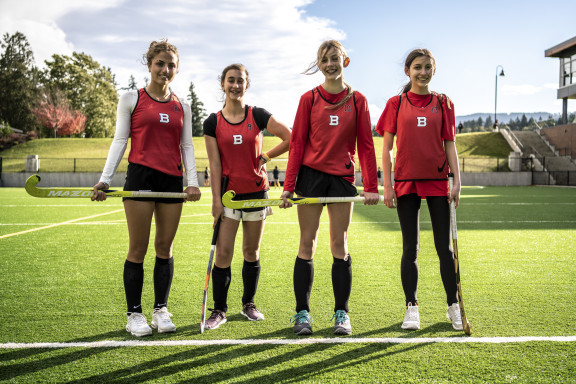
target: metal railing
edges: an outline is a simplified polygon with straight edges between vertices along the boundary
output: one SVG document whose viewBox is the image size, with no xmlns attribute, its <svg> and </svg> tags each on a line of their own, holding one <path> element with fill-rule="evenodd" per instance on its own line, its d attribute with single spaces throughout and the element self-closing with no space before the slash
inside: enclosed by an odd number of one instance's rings
<svg viewBox="0 0 576 384">
<path fill-rule="evenodd" d="M 0 178 L 3 173 L 35 172 L 54 173 L 101 173 L 107 159 L 103 158 L 37 158 L 38 169 L 27 169 L 27 158 L 0 157 Z M 533 184 L 550 185 L 576 185 L 576 171 L 551 171 L 543 170 L 537 164 L 546 164 L 546 157 L 534 156 L 521 158 L 521 171 L 529 171 L 533 173 Z M 494 157 L 461 157 L 460 162 L 460 171 L 472 173 L 485 172 L 511 172 L 508 163 L 508 158 Z M 196 165 L 199 172 L 203 171 L 205 167 L 209 167 L 208 158 L 196 158 Z M 281 173 L 286 170 L 287 161 L 283 159 L 274 160 Z M 127 159 L 123 159 L 118 167 L 117 172 L 126 172 L 128 164 Z M 361 171 L 358 164 L 357 171 Z M 381 159 L 376 160 L 381 164 Z M 273 170 L 272 165 L 268 170 Z"/>
<path fill-rule="evenodd" d="M 101 172 L 106 162 L 106 158 L 52 158 L 38 157 L 38 167 L 39 171 L 51 173 L 62 172 L 84 173 L 89 172 Z M 465 157 L 460 159 L 460 172 L 494 172 L 511 171 L 508 167 L 508 158 L 492 157 Z M 27 158 L 0 157 L 2 166 L 0 172 L 25 172 L 27 165 Z M 269 170 L 277 166 L 281 171 L 285 171 L 287 163 L 286 159 L 274 159 L 273 163 L 268 166 Z M 208 158 L 196 158 L 196 165 L 198 172 L 209 166 Z M 118 167 L 118 172 L 125 172 L 128 164 L 127 160 L 123 159 Z M 356 171 L 361 171 L 358 162 L 356 165 Z M 377 158 L 378 164 L 381 164 L 381 159 Z"/>
</svg>

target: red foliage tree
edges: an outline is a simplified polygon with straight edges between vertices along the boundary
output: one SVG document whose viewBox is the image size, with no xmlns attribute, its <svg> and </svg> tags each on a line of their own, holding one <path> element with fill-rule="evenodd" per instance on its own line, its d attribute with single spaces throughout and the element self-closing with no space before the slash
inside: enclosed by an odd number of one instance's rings
<svg viewBox="0 0 576 384">
<path fill-rule="evenodd" d="M 80 133 L 85 129 L 86 117 L 81 112 L 77 111 L 72 112 L 67 105 L 55 105 L 44 101 L 41 105 L 33 110 L 34 113 L 42 125 L 54 131 L 54 137 L 58 137 L 58 134 L 63 135 L 70 135 Z"/>
</svg>

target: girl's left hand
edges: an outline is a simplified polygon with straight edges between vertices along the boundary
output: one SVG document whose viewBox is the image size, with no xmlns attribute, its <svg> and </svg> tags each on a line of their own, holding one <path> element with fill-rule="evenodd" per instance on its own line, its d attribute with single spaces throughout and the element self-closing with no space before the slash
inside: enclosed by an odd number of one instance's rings
<svg viewBox="0 0 576 384">
<path fill-rule="evenodd" d="M 261 156 L 259 159 L 258 168 L 257 170 L 258 174 L 261 174 L 263 169 L 265 173 L 266 171 L 266 162 Z"/>
<path fill-rule="evenodd" d="M 379 197 L 379 193 L 374 193 L 362 191 L 359 196 L 363 196 L 365 200 L 364 201 L 364 205 L 377 205 L 379 201 L 380 195 Z"/>
<path fill-rule="evenodd" d="M 190 186 L 186 188 L 184 192 L 188 195 L 186 199 L 186 201 L 196 201 L 200 200 L 201 196 L 201 192 L 199 188 L 197 187 Z"/>
<path fill-rule="evenodd" d="M 454 200 L 455 208 L 457 208 L 459 204 L 459 203 L 461 188 L 459 181 L 454 180 L 453 188 L 452 189 L 451 193 L 448 197 L 448 201 L 450 205 Z"/>
</svg>

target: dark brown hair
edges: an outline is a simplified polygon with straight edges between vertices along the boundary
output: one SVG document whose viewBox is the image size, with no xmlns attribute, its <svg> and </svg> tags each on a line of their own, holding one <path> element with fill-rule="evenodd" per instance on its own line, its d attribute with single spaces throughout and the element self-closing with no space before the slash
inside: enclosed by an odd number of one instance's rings
<svg viewBox="0 0 576 384">
<path fill-rule="evenodd" d="M 405 70 L 409 69 L 413 61 L 417 58 L 423 56 L 430 58 L 435 69 L 436 67 L 435 60 L 431 52 L 427 49 L 423 48 L 418 48 L 420 49 L 415 49 L 408 54 L 405 61 Z M 406 84 L 405 84 L 403 88 L 402 93 L 406 93 L 410 90 L 412 85 L 411 80 Z"/>
</svg>

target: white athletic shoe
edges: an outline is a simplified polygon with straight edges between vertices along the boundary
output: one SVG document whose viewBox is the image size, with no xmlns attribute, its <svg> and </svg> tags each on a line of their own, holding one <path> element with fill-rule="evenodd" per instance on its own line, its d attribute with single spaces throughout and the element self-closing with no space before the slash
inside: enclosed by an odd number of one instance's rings
<svg viewBox="0 0 576 384">
<path fill-rule="evenodd" d="M 172 322 L 170 318 L 172 314 L 168 312 L 166 307 L 163 307 L 159 309 L 158 308 L 154 310 L 152 317 L 151 327 L 158 330 L 158 333 L 162 333 L 175 332 L 176 328 Z"/>
<path fill-rule="evenodd" d="M 152 329 L 148 326 L 146 317 L 141 313 L 137 313 L 135 312 L 130 315 L 127 319 L 126 331 L 131 333 L 134 336 L 140 337 L 150 335 L 152 334 Z"/>
<path fill-rule="evenodd" d="M 452 325 L 455 330 L 463 330 L 463 326 L 460 312 L 460 308 L 458 303 L 455 303 L 448 307 L 446 315 L 448 319 L 452 322 Z"/>
<path fill-rule="evenodd" d="M 420 322 L 418 306 L 415 306 L 409 303 L 406 310 L 403 322 L 401 326 L 402 329 L 411 330 L 416 330 L 420 329 Z"/>
</svg>

